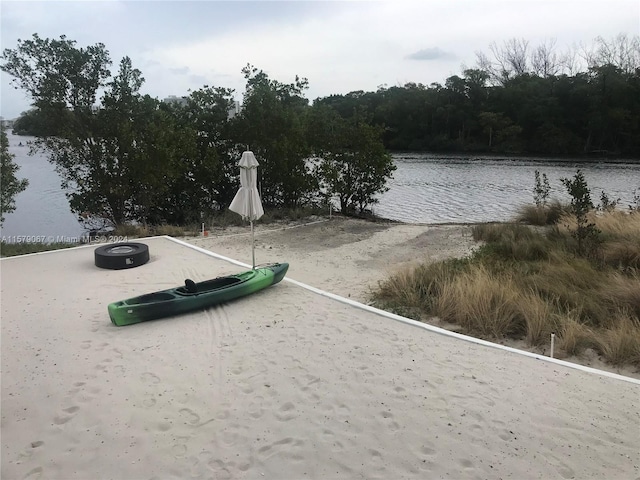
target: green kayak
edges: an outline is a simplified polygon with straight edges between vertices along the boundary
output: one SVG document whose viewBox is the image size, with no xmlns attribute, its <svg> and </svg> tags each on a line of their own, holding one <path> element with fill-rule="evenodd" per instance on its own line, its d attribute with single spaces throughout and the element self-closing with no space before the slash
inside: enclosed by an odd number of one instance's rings
<svg viewBox="0 0 640 480">
<path fill-rule="evenodd" d="M 237 274 L 217 278 L 197 283 L 187 279 L 184 286 L 151 293 L 112 303 L 108 305 L 108 310 L 112 323 L 118 326 L 128 325 L 205 308 L 257 292 L 281 281 L 284 277 L 288 269 L 288 263 L 278 263 L 259 267 L 255 269 Z"/>
</svg>

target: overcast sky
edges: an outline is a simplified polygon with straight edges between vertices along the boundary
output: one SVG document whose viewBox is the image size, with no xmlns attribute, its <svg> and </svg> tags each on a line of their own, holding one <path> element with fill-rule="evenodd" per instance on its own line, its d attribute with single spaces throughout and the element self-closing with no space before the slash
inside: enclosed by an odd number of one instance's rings
<svg viewBox="0 0 640 480">
<path fill-rule="evenodd" d="M 284 83 L 292 83 L 296 74 L 309 80 L 308 99 L 358 90 L 375 91 L 380 85 L 393 86 L 413 82 L 428 85 L 462 73 L 463 68 L 476 66 L 476 51 L 489 52 L 490 43 L 522 38 L 534 45 L 555 38 L 558 52 L 579 43 L 591 45 L 597 35 L 610 39 L 621 33 L 631 36 L 640 34 L 640 2 L 636 0 L 445 0 L 350 2 L 294 1 L 47 1 L 41 2 L 0 0 L 2 49 L 15 48 L 18 39 L 29 39 L 34 32 L 45 38 L 57 38 L 61 35 L 78 42 L 78 47 L 103 42 L 111 54 L 113 74 L 121 57 L 129 55 L 146 80 L 142 91 L 158 98 L 174 95 L 181 96 L 206 84 L 235 89 L 236 99 L 241 100 L 245 85 L 241 70 L 248 62 L 265 71 L 272 78 Z M 13 118 L 29 108 L 30 101 L 23 92 L 10 88 L 10 77 L 2 71 L 0 113 L 5 118 Z"/>
</svg>

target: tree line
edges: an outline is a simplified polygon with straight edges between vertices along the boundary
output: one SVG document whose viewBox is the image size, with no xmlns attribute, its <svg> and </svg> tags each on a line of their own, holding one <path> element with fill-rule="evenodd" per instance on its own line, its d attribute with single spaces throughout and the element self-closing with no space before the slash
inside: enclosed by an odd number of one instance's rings
<svg viewBox="0 0 640 480">
<path fill-rule="evenodd" d="M 553 156 L 609 155 L 636 159 L 640 157 L 640 36 L 629 37 L 622 34 L 609 41 L 598 36 L 592 47 L 573 48 L 563 53 L 557 52 L 553 40 L 532 47 L 526 40 L 510 39 L 502 45 L 490 44 L 490 55 L 477 51 L 477 67 L 464 69 L 462 75 L 449 76 L 443 84 L 433 83 L 428 86 L 418 83 L 408 83 L 403 86 L 380 87 L 374 92 L 357 91 L 342 95 L 333 95 L 317 101 L 336 109 L 343 117 L 358 109 L 368 111 L 372 124 L 384 126 L 384 147 L 397 151 L 464 152 L 514 153 Z"/>
<path fill-rule="evenodd" d="M 72 211 L 89 227 L 106 222 L 114 226 L 130 222 L 149 224 L 189 224 L 228 207 L 239 186 L 237 163 L 244 148 L 250 147 L 260 162 L 259 179 L 262 200 L 265 206 L 289 208 L 325 204 L 336 197 L 344 214 L 361 213 L 376 200 L 376 195 L 386 190 L 386 182 L 395 168 L 382 142 L 382 130 L 359 115 L 342 118 L 336 111 L 321 104 L 310 106 L 304 94 L 309 82 L 297 76 L 292 84 L 279 82 L 250 64 L 242 70 L 246 80 L 242 111 L 234 116 L 229 114 L 234 103 L 233 90 L 206 85 L 176 102 L 163 102 L 139 92 L 145 79 L 127 56 L 121 60 L 116 75 L 111 75 L 109 54 L 103 43 L 81 48 L 63 36 L 58 39 L 43 39 L 36 34 L 29 40 L 19 40 L 16 49 L 4 49 L 1 68 L 13 76 L 14 85 L 26 91 L 32 99 L 34 109 L 16 122 L 16 133 L 23 131 L 37 135 L 31 150 L 45 152 L 61 177 Z"/>
</svg>

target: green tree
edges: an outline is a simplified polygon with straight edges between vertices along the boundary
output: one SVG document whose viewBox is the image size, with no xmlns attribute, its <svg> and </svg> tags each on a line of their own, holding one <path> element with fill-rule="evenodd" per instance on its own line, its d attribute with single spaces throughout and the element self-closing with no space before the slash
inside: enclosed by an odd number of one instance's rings
<svg viewBox="0 0 640 480">
<path fill-rule="evenodd" d="M 52 125 L 46 122 L 46 119 L 41 111 L 37 107 L 21 113 L 21 114 L 14 122 L 12 130 L 15 135 L 26 135 L 40 137 L 55 135 L 58 133 L 57 129 L 59 124 Z M 60 123 L 66 124 L 69 118 Z M 69 117 L 68 111 L 63 112 Z"/>
<path fill-rule="evenodd" d="M 550 186 L 547 175 L 543 173 L 541 178 L 539 170 L 535 170 L 535 176 L 534 199 L 535 203 L 537 207 L 543 207 L 547 205 L 550 190 Z"/>
<path fill-rule="evenodd" d="M 270 79 L 266 73 L 248 64 L 242 71 L 247 81 L 242 113 L 234 120 L 235 137 L 242 147 L 249 147 L 256 155 L 260 164 L 259 173 L 262 199 L 265 205 L 294 207 L 308 202 L 318 189 L 307 161 L 311 153 L 306 137 L 305 126 L 308 102 L 302 95 L 308 84 L 306 79 L 297 77 L 293 83 L 286 84 Z"/>
<path fill-rule="evenodd" d="M 160 101 L 138 92 L 144 81 L 140 71 L 132 67 L 131 59 L 126 57 L 121 60 L 118 73 L 108 84 L 102 100 L 102 108 L 97 110 L 95 121 L 96 133 L 91 140 L 98 149 L 83 163 L 91 165 L 90 177 L 81 169 L 82 164 L 67 165 L 67 172 L 73 171 L 74 179 L 79 179 L 81 186 L 74 191 L 72 204 L 77 203 L 79 208 L 97 203 L 97 212 L 103 212 L 117 224 L 133 220 L 147 223 L 155 205 L 169 195 L 172 180 L 176 174 L 177 157 L 182 153 L 179 148 L 181 136 L 171 116 L 160 109 Z M 97 191 L 90 185 L 85 188 L 89 179 L 93 182 L 99 182 L 100 187 Z"/>
<path fill-rule="evenodd" d="M 5 214 L 15 211 L 15 196 L 26 189 L 28 185 L 28 179 L 19 179 L 16 176 L 19 167 L 13 160 L 15 156 L 8 151 L 9 144 L 4 125 L 0 126 L 0 225 L 4 222 Z"/>
<path fill-rule="evenodd" d="M 599 241 L 599 236 L 600 232 L 594 224 L 589 222 L 587 215 L 589 211 L 594 209 L 594 205 L 591 199 L 590 192 L 582 171 L 578 169 L 573 179 L 564 178 L 560 179 L 562 183 L 571 197 L 571 209 L 576 221 L 576 229 L 572 232 L 572 236 L 578 241 L 578 253 L 582 255 L 592 252 Z"/>
<path fill-rule="evenodd" d="M 144 80 L 139 70 L 133 68 L 128 56 L 120 62 L 118 74 L 107 83 L 111 61 L 103 44 L 80 48 L 63 36 L 58 40 L 42 39 L 35 34 L 32 40 L 19 41 L 16 50 L 5 49 L 2 57 L 5 61 L 1 68 L 13 76 L 15 85 L 28 91 L 49 135 L 36 139 L 34 143 L 35 149 L 45 152 L 61 177 L 72 210 L 86 224 L 105 221 L 115 226 L 133 220 L 146 221 L 153 204 L 166 195 L 177 154 L 175 132 L 169 116 L 160 112 L 158 101 L 147 96 L 141 96 L 139 90 Z M 96 105 L 98 90 L 104 88 L 101 105 Z"/>
<path fill-rule="evenodd" d="M 35 33 L 31 40 L 18 40 L 16 49 L 4 49 L 2 58 L 5 62 L 0 68 L 14 77 L 11 82 L 17 88 L 24 89 L 33 101 L 33 106 L 40 109 L 43 119 L 50 125 L 59 124 L 56 132 L 63 133 L 65 128 L 82 120 L 81 114 L 89 115 L 96 101 L 98 91 L 110 75 L 108 67 L 111 63 L 108 52 L 102 42 L 85 48 L 78 48 L 75 41 L 67 40 L 64 35 L 57 39 L 42 39 Z M 75 118 L 65 114 L 65 110 L 70 110 L 77 114 Z"/>
<path fill-rule="evenodd" d="M 331 108 L 318 104 L 313 107 L 312 121 L 309 125 L 314 133 L 314 152 L 317 159 L 317 174 L 319 182 L 328 197 L 338 197 L 343 214 L 362 213 L 370 206 L 378 202 L 377 195 L 388 190 L 386 184 L 396 167 L 382 142 L 382 130 L 367 123 L 364 119 L 364 114 L 357 112 L 349 118 L 342 118 Z"/>
<path fill-rule="evenodd" d="M 191 93 L 184 104 L 171 104 L 163 106 L 174 118 L 181 133 L 183 144 L 176 174 L 170 187 L 170 193 L 163 202 L 157 204 L 158 216 L 176 223 L 200 221 L 203 213 L 213 210 L 223 210 L 227 208 L 237 191 L 238 181 L 237 154 L 229 117 L 229 112 L 233 103 L 232 90 L 218 87 L 205 86 Z M 176 214 L 168 215 L 171 210 Z"/>
</svg>

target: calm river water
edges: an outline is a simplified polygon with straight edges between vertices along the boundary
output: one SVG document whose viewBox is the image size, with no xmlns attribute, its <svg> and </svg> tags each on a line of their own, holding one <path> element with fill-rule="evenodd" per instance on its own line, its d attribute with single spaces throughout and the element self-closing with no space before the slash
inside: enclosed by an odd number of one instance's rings
<svg viewBox="0 0 640 480">
<path fill-rule="evenodd" d="M 578 164 L 574 161 L 526 158 L 512 158 L 445 156 L 418 153 L 393 155 L 397 168 L 389 185 L 389 191 L 380 196 L 380 203 L 373 208 L 378 216 L 401 221 L 420 223 L 457 223 L 495 221 L 506 221 L 512 219 L 520 206 L 534 203 L 535 171 L 546 174 L 550 185 L 550 197 L 568 203 L 570 198 L 561 182 L 560 178 L 573 178 L 578 168 L 582 170 L 591 192 L 592 201 L 598 205 L 602 191 L 612 200 L 620 199 L 619 205 L 626 207 L 633 202 L 636 189 L 640 195 L 640 163 L 608 163 L 594 162 Z"/>
<path fill-rule="evenodd" d="M 598 204 L 602 190 L 613 200 L 620 198 L 620 204 L 625 207 L 632 202 L 637 188 L 640 193 L 640 163 L 576 163 L 572 161 L 541 159 L 499 159 L 489 157 L 440 156 L 420 153 L 416 154 L 397 154 L 393 156 L 397 166 L 394 177 L 389 183 L 389 191 L 381 195 L 379 204 L 374 206 L 374 213 L 382 217 L 412 223 L 459 223 L 493 221 L 507 221 L 513 218 L 519 206 L 533 203 L 534 171 L 538 170 L 547 175 L 551 188 L 551 197 L 568 202 L 568 197 L 560 181 L 561 178 L 573 178 L 578 167 L 582 170 L 592 193 L 593 202 Z M 44 237 L 48 240 L 62 240 L 80 236 L 85 232 L 69 209 L 67 200 L 60 186 L 60 178 L 44 156 L 29 156 L 26 143 L 30 138 L 8 134 L 11 153 L 15 154 L 15 162 L 21 167 L 17 177 L 29 179 L 29 187 L 16 197 L 16 211 L 6 216 L 1 231 L 2 238 L 9 240 L 27 237 Z"/>
</svg>

